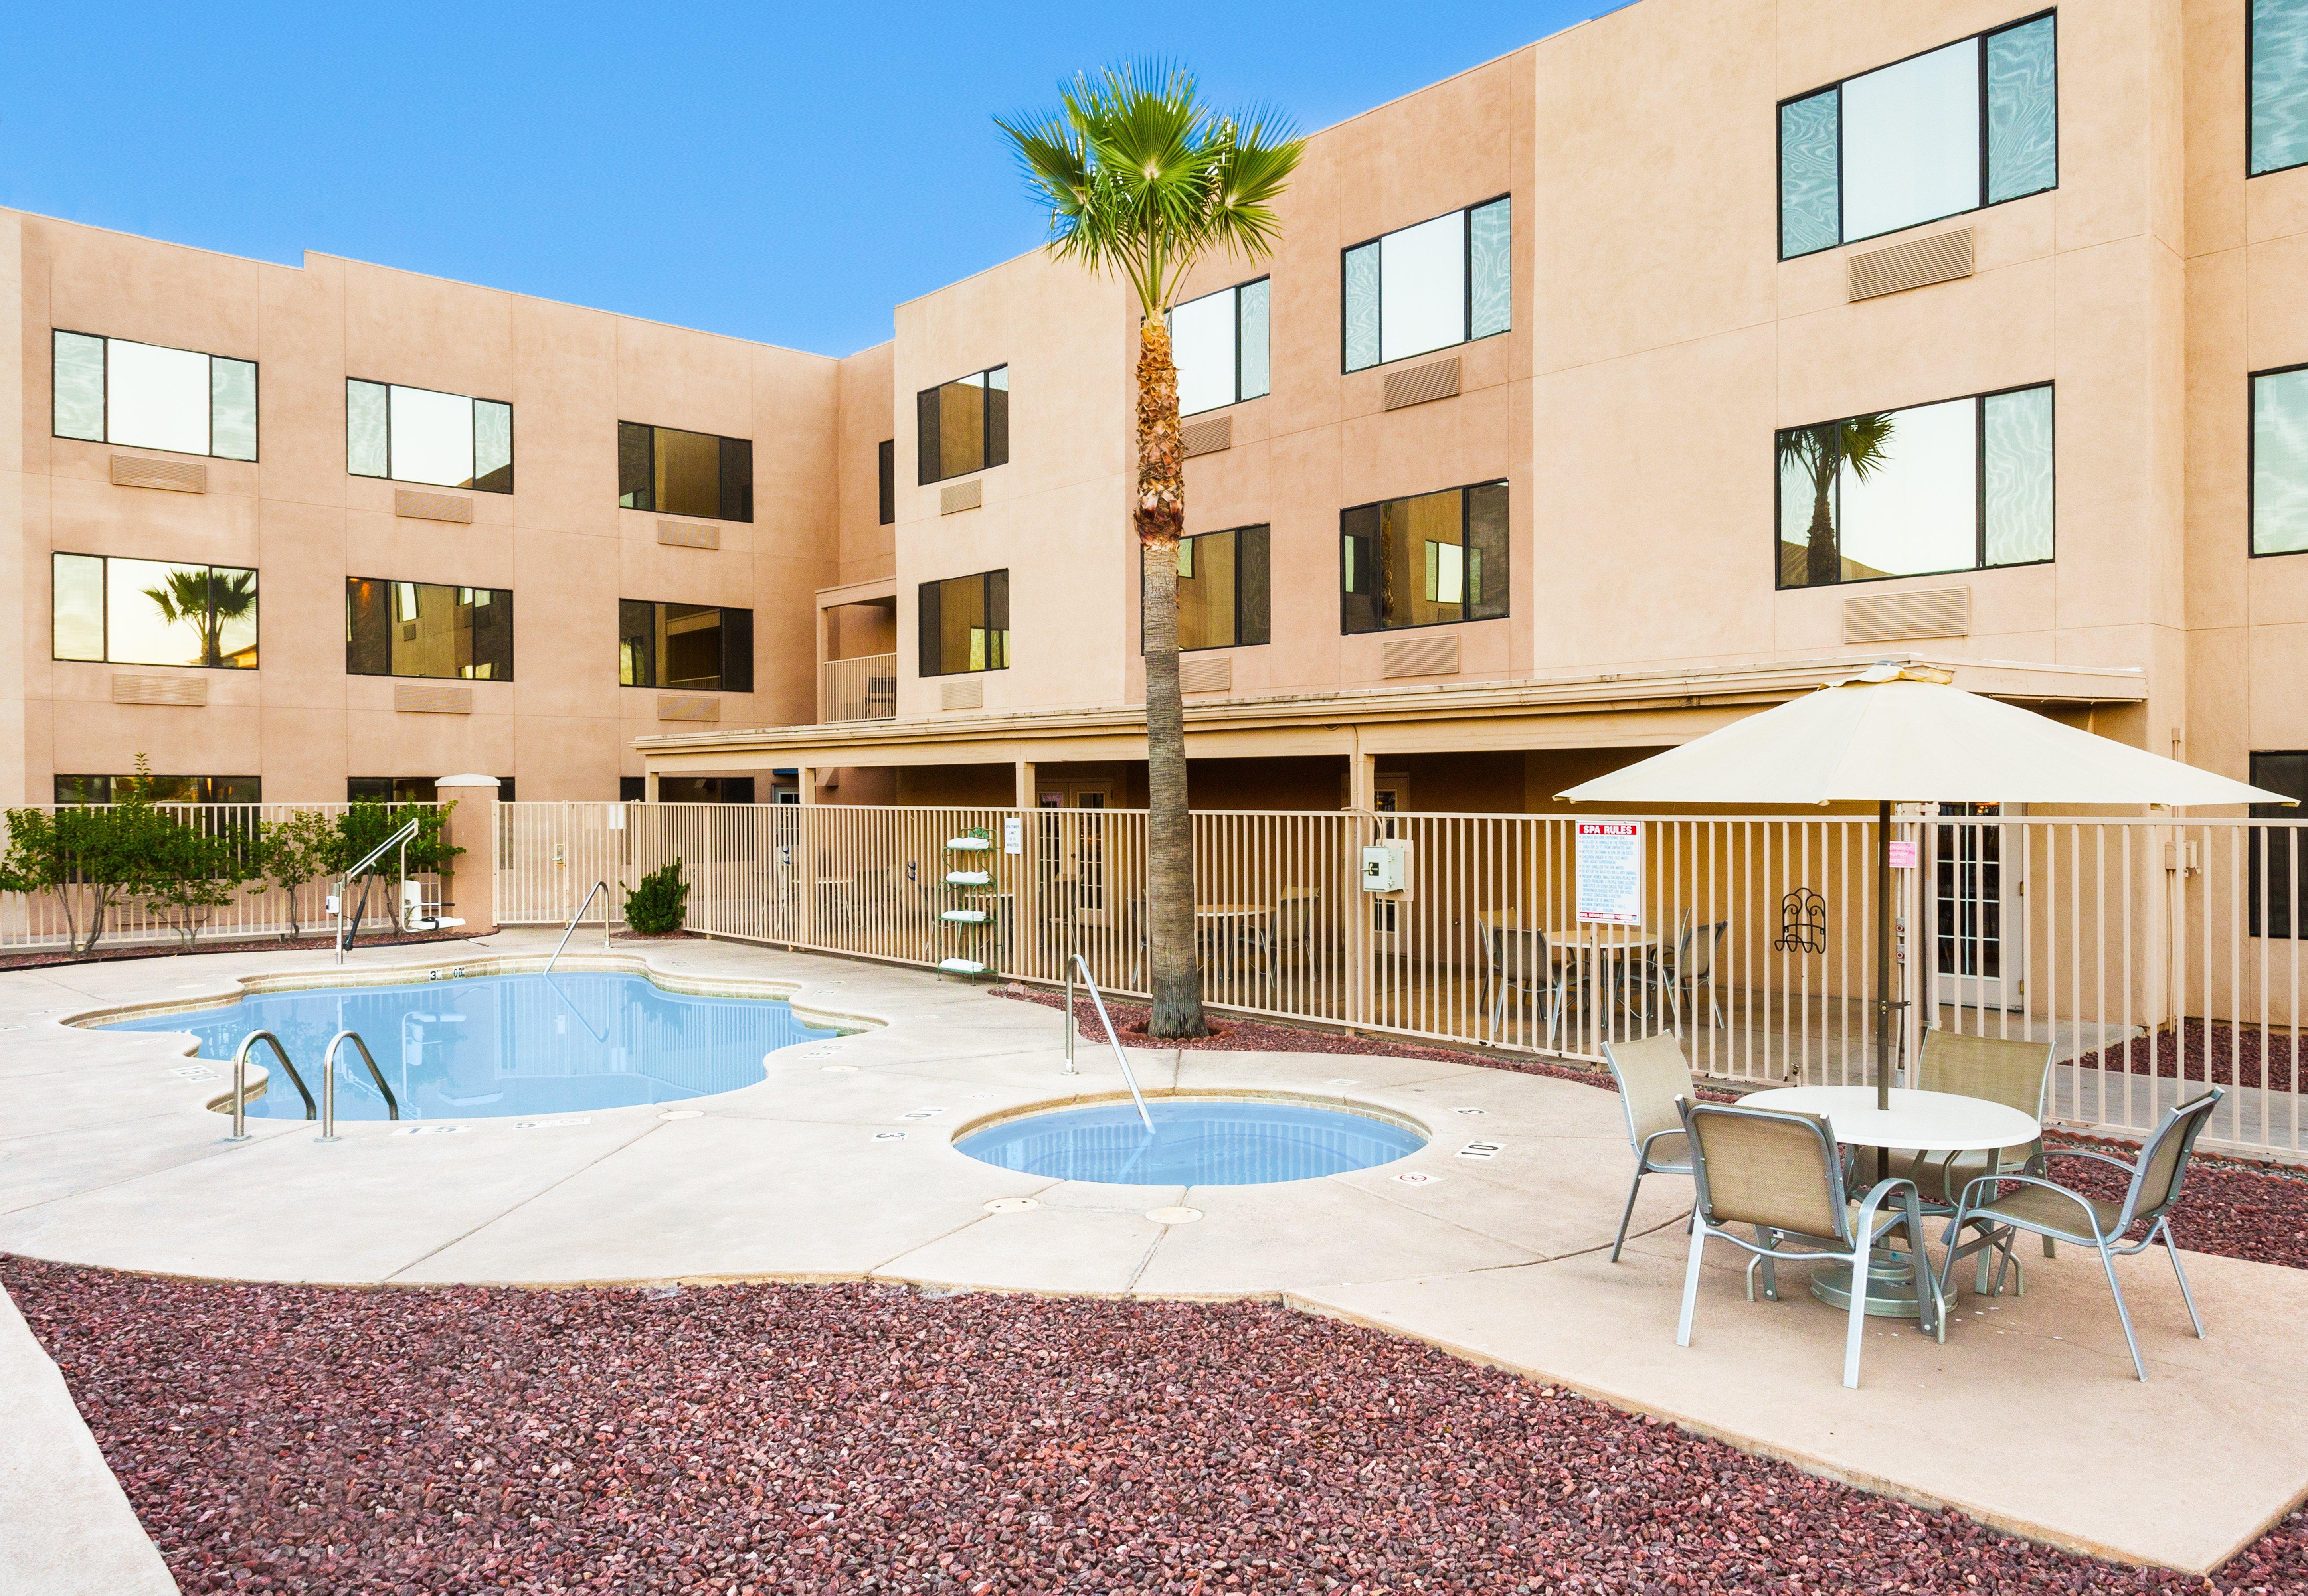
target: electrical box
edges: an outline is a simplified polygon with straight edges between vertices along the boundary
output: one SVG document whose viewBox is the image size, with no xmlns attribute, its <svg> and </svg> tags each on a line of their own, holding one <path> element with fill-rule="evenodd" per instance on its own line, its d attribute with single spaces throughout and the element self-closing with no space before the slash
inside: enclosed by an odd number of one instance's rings
<svg viewBox="0 0 2308 1596">
<path fill-rule="evenodd" d="M 1408 844 L 1400 840 L 1389 840 L 1362 848 L 1361 886 L 1365 891 L 1374 893 L 1399 893 L 1408 889 Z"/>
</svg>

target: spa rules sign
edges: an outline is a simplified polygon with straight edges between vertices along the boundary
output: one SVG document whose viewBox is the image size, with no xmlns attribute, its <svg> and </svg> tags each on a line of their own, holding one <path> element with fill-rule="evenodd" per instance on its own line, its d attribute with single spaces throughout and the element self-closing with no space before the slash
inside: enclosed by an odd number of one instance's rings
<svg viewBox="0 0 2308 1596">
<path fill-rule="evenodd" d="M 1579 821 L 1576 832 L 1576 917 L 1579 922 L 1641 927 L 1643 923 L 1643 823 L 1626 821 Z"/>
</svg>

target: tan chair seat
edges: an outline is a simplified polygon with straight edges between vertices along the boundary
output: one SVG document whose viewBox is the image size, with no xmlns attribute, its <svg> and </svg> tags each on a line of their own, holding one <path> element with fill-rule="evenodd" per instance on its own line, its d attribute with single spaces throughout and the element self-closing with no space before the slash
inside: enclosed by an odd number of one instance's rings
<svg viewBox="0 0 2308 1596">
<path fill-rule="evenodd" d="M 2089 1244 L 2093 1239 L 2084 1214 L 2075 1199 L 2039 1186 L 2011 1187 L 1995 1204 L 1971 1209 L 1969 1213 L 1985 1218 L 2013 1220 L 2077 1238 L 2081 1244 Z M 2114 1240 L 2115 1227 L 2123 1216 L 2123 1204 L 2094 1198 L 2085 1198 L 2103 1234 Z"/>
</svg>

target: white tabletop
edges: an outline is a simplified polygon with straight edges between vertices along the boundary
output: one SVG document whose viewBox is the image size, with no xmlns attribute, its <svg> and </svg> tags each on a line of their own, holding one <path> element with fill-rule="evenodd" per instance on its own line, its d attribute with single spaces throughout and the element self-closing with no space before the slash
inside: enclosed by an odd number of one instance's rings
<svg viewBox="0 0 2308 1596">
<path fill-rule="evenodd" d="M 1828 1119 L 1837 1141 L 1857 1146 L 1935 1151 L 1985 1150 L 2028 1144 L 2041 1134 L 2037 1120 L 2020 1111 L 1985 1100 L 1951 1094 L 1895 1088 L 1889 1093 L 1890 1109 L 1878 1110 L 1876 1089 L 1871 1086 L 1811 1086 L 1770 1089 L 1741 1098 L 1742 1105 L 1814 1113 Z"/>
</svg>

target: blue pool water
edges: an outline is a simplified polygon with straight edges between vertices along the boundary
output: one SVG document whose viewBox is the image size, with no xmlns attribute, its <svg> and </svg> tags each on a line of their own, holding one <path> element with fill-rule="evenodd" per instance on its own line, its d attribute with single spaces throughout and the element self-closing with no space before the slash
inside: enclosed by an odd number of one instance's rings
<svg viewBox="0 0 2308 1596">
<path fill-rule="evenodd" d="M 318 1102 L 321 1066 L 329 1040 L 342 1029 L 358 1031 L 398 1100 L 403 1121 L 543 1115 L 670 1102 L 736 1089 L 764 1079 L 764 1054 L 794 1043 L 840 1034 L 803 1025 L 783 1000 L 699 997 L 664 991 L 639 975 L 601 973 L 490 976 L 422 982 L 261 994 L 216 1009 L 122 1022 L 106 1029 L 193 1034 L 202 1057 L 224 1070 L 249 1031 L 267 1028 L 279 1036 Z M 338 1057 L 337 1114 L 346 1120 L 384 1119 L 386 1109 L 355 1049 L 347 1043 Z M 273 1069 L 269 1090 L 248 1106 L 251 1116 L 298 1119 L 306 1111 L 297 1093 L 261 1044 L 252 1057 Z"/>
<path fill-rule="evenodd" d="M 957 1141 L 959 1151 L 998 1167 L 1053 1178 L 1132 1185 L 1251 1185 L 1304 1180 L 1387 1163 L 1424 1147 L 1425 1137 L 1388 1121 L 1338 1110 L 1285 1103 L 1168 1098 L 1148 1104 L 1155 1128 L 1150 1137 L 1131 1103 L 1055 1111 L 996 1124 Z"/>
</svg>

